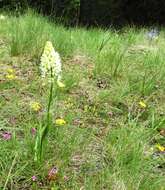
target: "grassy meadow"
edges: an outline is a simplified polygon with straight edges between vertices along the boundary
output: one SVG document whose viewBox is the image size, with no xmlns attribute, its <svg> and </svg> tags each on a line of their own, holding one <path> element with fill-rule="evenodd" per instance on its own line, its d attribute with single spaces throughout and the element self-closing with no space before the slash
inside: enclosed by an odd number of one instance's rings
<svg viewBox="0 0 165 190">
<path fill-rule="evenodd" d="M 24 15 L 17 17 L 10 15 L 6 15 L 5 19 L 0 19 L 0 190 L 38 190 L 42 189 L 49 190 L 164 190 L 165 178 L 165 51 L 165 32 L 162 27 L 158 38 L 150 39 L 146 36 L 148 29 L 125 28 L 121 30 L 92 28 L 88 29 L 79 27 L 67 28 L 29 11 Z M 48 96 L 48 84 L 44 85 L 40 75 L 40 60 L 45 44 L 48 40 L 52 42 L 56 51 L 60 54 L 62 61 L 62 80 L 65 84 L 65 88 L 60 88 L 55 84 L 53 100 L 51 107 L 51 116 L 50 129 L 43 151 L 43 160 L 39 165 L 34 162 L 34 148 L 36 136 L 39 127 L 45 116 Z M 37 102 L 41 108 L 36 111 L 31 107 L 31 102 Z M 64 119 L 66 123 L 59 127 L 55 122 L 59 118 Z M 56 172 L 50 177 L 50 169 L 56 167 Z"/>
</svg>

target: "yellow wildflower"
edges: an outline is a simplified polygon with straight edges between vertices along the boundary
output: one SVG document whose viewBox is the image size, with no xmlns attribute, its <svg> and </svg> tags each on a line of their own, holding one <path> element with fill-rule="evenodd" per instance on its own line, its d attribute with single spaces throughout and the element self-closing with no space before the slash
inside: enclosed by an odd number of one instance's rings
<svg viewBox="0 0 165 190">
<path fill-rule="evenodd" d="M 142 101 L 140 101 L 139 104 L 141 108 L 146 108 L 148 106 Z"/>
<path fill-rule="evenodd" d="M 157 144 L 156 147 L 159 151 L 164 152 L 165 151 L 165 147 L 160 145 L 161 144 Z"/>
<path fill-rule="evenodd" d="M 7 74 L 6 77 L 7 79 L 12 80 L 16 79 L 16 76 L 13 74 Z"/>
<path fill-rule="evenodd" d="M 57 83 L 58 87 L 63 88 L 65 88 L 65 84 L 63 83 L 59 80 L 57 80 Z"/>
<path fill-rule="evenodd" d="M 10 68 L 7 69 L 8 74 L 13 74 L 15 72 L 14 69 Z"/>
<path fill-rule="evenodd" d="M 63 119 L 56 119 L 55 122 L 56 125 L 61 126 L 65 125 L 66 123 L 67 122 Z"/>
<path fill-rule="evenodd" d="M 39 112 L 37 111 L 41 110 L 41 104 L 37 102 L 32 102 L 30 105 L 31 109 L 36 112 Z"/>
</svg>

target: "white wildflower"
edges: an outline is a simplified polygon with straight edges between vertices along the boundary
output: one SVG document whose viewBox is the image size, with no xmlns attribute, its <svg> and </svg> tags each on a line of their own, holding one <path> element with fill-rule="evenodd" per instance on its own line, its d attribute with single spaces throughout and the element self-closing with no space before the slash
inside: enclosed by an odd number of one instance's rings
<svg viewBox="0 0 165 190">
<path fill-rule="evenodd" d="M 48 76 L 48 77 L 52 79 L 52 77 L 55 78 L 60 79 L 61 77 L 61 61 L 59 53 L 55 51 L 55 50 L 51 42 L 49 41 L 47 41 L 45 46 L 44 51 L 41 57 L 41 66 L 40 64 L 41 74 L 43 78 L 45 78 L 47 74 Z"/>
<path fill-rule="evenodd" d="M 5 20 L 7 18 L 3 15 L 0 15 L 0 20 Z"/>
</svg>

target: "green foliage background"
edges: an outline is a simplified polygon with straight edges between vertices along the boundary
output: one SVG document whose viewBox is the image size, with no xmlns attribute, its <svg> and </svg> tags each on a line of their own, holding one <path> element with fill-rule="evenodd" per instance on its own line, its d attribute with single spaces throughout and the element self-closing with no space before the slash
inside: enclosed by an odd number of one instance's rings
<svg viewBox="0 0 165 190">
<path fill-rule="evenodd" d="M 155 1 L 157 0 L 138 0 L 134 1 L 130 0 L 34 0 L 36 1 L 30 0 L 1 0 L 1 8 L 12 10 L 16 10 L 16 12 L 21 12 L 29 6 L 36 9 L 44 14 L 57 18 L 61 21 L 71 24 L 76 24 L 80 21 L 82 23 L 86 25 L 115 25 L 134 24 L 138 24 L 142 25 L 147 24 L 152 25 L 153 23 L 164 24 L 165 22 L 165 1 L 163 0 Z"/>
<path fill-rule="evenodd" d="M 87 23 L 89 25 L 93 24 L 98 25 L 108 25 L 108 26 L 112 24 L 119 25 L 130 24 L 151 25 L 156 23 L 160 24 L 164 24 L 165 22 L 165 1 L 163 0 L 155 1 L 157 0 L 138 0 L 134 1 L 130 0 L 89 0 L 91 1 L 85 0 L 81 0 L 81 19 L 83 23 Z"/>
<path fill-rule="evenodd" d="M 34 0 L 36 1 L 30 0 L 2 0 L 1 3 L 1 8 L 15 11 L 16 13 L 21 12 L 22 12 L 28 8 L 29 7 L 33 8 L 40 12 L 44 14 L 49 15 L 53 18 L 55 17 L 60 19 L 60 21 L 62 21 L 66 23 L 73 24 L 77 23 L 79 19 L 80 1 L 81 0 L 62 0 L 64 1 L 58 0 Z"/>
</svg>

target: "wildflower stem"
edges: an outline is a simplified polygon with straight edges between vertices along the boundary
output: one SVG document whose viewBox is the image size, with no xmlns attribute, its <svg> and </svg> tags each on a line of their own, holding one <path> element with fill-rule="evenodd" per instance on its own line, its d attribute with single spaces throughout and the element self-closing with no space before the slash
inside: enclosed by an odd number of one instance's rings
<svg viewBox="0 0 165 190">
<path fill-rule="evenodd" d="M 50 119 L 50 109 L 53 95 L 53 82 L 51 79 L 51 82 L 50 91 L 48 103 L 47 114 L 47 124 L 49 127 Z M 51 70 L 51 78 L 52 80 L 53 75 L 52 77 L 52 68 Z"/>
<path fill-rule="evenodd" d="M 42 160 L 43 144 L 44 141 L 46 136 L 48 133 L 50 125 L 50 110 L 53 97 L 53 85 L 54 87 L 53 83 L 54 84 L 52 80 L 53 80 L 53 73 L 51 68 L 51 81 L 50 90 L 47 109 L 47 114 L 46 121 L 45 125 L 42 125 L 40 130 L 41 130 L 37 137 L 36 143 L 39 145 L 36 145 L 36 149 L 37 153 L 36 152 L 35 159 L 36 161 L 40 161 Z"/>
<path fill-rule="evenodd" d="M 50 125 L 50 110 L 53 97 L 53 83 L 52 78 L 53 80 L 53 73 L 51 68 L 51 81 L 50 90 L 48 102 L 47 111 L 47 115 L 46 124 L 42 133 L 41 140 L 41 156 L 42 154 L 42 150 L 43 142 L 45 138 L 48 133 Z"/>
<path fill-rule="evenodd" d="M 117 75 L 118 70 L 121 64 L 122 64 L 122 60 L 124 56 L 126 51 L 127 51 L 128 47 L 128 44 L 124 49 L 121 54 L 119 54 L 116 65 L 115 66 L 113 73 L 113 76 L 116 77 Z"/>
<path fill-rule="evenodd" d="M 146 71 L 145 71 L 142 82 L 141 94 L 143 97 L 145 93 L 145 89 L 146 79 Z"/>
</svg>

